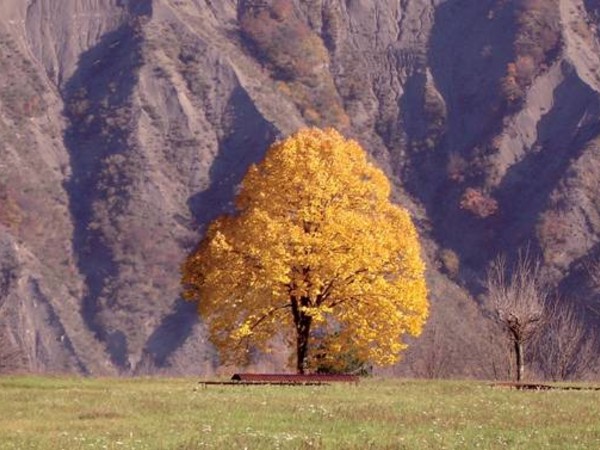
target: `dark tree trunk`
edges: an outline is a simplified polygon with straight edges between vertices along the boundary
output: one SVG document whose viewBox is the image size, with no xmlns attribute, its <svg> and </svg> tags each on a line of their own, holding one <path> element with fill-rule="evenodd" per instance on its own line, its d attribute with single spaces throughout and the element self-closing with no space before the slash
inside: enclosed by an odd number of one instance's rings
<svg viewBox="0 0 600 450">
<path fill-rule="evenodd" d="M 309 337 L 311 318 L 303 315 L 300 325 L 297 329 L 297 365 L 296 369 L 299 374 L 304 374 L 306 367 L 306 359 L 308 355 L 308 349 Z"/>
<path fill-rule="evenodd" d="M 517 382 L 521 382 L 524 377 L 524 372 L 525 366 L 524 368 L 523 353 L 523 341 L 515 339 L 514 343 L 515 349 L 516 366 L 516 370 Z"/>
<path fill-rule="evenodd" d="M 308 306 L 308 299 L 302 297 L 298 302 L 298 299 L 292 298 L 292 310 L 296 332 L 296 354 L 297 358 L 296 365 L 297 374 L 304 374 L 306 370 L 306 360 L 308 355 L 310 330 L 312 318 L 304 313 L 301 309 L 302 306 Z"/>
<path fill-rule="evenodd" d="M 525 339 L 519 328 L 514 326 L 510 329 L 511 337 L 513 342 L 514 348 L 516 368 L 516 381 L 519 382 L 523 381 L 524 377 L 524 343 Z"/>
</svg>

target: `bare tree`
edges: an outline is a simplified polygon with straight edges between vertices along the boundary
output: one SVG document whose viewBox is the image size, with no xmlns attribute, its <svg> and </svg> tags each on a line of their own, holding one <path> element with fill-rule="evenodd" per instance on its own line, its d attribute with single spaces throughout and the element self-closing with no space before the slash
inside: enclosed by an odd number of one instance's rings
<svg viewBox="0 0 600 450">
<path fill-rule="evenodd" d="M 550 377 L 553 381 L 581 378 L 591 371 L 598 361 L 597 347 L 597 337 L 593 336 L 591 329 L 586 328 L 581 311 L 571 302 L 555 302 L 550 309 L 547 325 L 537 344 L 536 357 L 545 375 Z"/>
<path fill-rule="evenodd" d="M 431 328 L 424 337 L 426 341 L 423 347 L 423 358 L 419 361 L 418 372 L 419 376 L 431 379 L 447 378 L 450 374 L 449 370 L 451 361 L 455 355 L 454 349 L 449 347 L 449 339 L 442 336 L 442 332 L 438 324 L 433 324 Z"/>
<path fill-rule="evenodd" d="M 10 339 L 8 335 L 0 329 L 0 373 L 9 373 L 16 372 L 24 368 L 24 360 L 22 352 L 18 348 Z"/>
<path fill-rule="evenodd" d="M 481 372 L 484 377 L 488 379 L 499 380 L 504 380 L 512 378 L 515 374 L 514 353 L 510 345 L 498 345 L 498 336 L 497 321 L 492 325 L 491 323 L 485 337 L 487 344 L 484 348 L 480 350 L 481 354 L 480 361 L 482 369 Z M 509 344 L 513 341 L 507 334 L 505 337 Z"/>
<path fill-rule="evenodd" d="M 510 273 L 508 269 L 505 256 L 501 255 L 494 260 L 488 272 L 487 281 L 488 294 L 499 321 L 507 331 L 513 344 L 516 369 L 516 379 L 521 382 L 524 378 L 525 364 L 525 345 L 543 329 L 545 318 L 545 305 L 547 301 L 549 290 L 541 280 L 541 265 L 539 260 L 533 260 L 528 251 L 520 252 L 516 263 Z"/>
</svg>

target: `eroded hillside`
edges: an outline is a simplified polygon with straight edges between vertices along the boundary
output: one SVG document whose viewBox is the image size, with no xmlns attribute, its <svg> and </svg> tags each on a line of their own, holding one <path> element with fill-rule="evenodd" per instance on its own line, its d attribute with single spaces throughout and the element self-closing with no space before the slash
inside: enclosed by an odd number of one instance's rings
<svg viewBox="0 0 600 450">
<path fill-rule="evenodd" d="M 497 327 L 489 320 L 481 285 L 489 260 L 502 251 L 512 254 L 527 243 L 543 256 L 548 276 L 577 303 L 594 303 L 597 289 L 588 269 L 600 255 L 600 159 L 598 152 L 600 101 L 599 4 L 588 0 L 408 0 L 404 1 L 194 0 L 4 0 L 0 6 L 0 306 L 2 351 L 18 355 L 18 364 L 29 370 L 93 373 L 141 373 L 163 370 L 179 373 L 205 373 L 215 369 L 216 359 L 192 307 L 180 300 L 179 265 L 201 237 L 205 224 L 231 207 L 234 191 L 250 163 L 260 160 L 269 143 L 305 125 L 334 126 L 359 141 L 394 181 L 396 200 L 411 210 L 422 234 L 429 266 L 432 317 L 422 338 L 416 341 L 396 371 L 423 376 L 505 376 L 508 369 Z"/>
</svg>

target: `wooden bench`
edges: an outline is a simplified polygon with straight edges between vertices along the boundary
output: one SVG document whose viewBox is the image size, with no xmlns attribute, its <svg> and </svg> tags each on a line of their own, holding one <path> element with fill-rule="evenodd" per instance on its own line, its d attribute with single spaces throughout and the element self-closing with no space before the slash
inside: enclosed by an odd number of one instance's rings
<svg viewBox="0 0 600 450">
<path fill-rule="evenodd" d="M 533 390 L 537 391 L 558 390 L 577 390 L 579 391 L 584 390 L 599 391 L 600 387 L 596 386 L 551 385 L 547 384 L 535 383 L 513 382 L 497 382 L 492 384 L 492 387 L 496 387 L 503 388 L 521 390 Z"/>
<path fill-rule="evenodd" d="M 237 373 L 232 376 L 231 381 L 210 381 L 200 382 L 200 384 L 207 385 L 289 385 L 297 386 L 318 385 L 327 385 L 340 382 L 351 383 L 358 383 L 360 379 L 357 375 L 343 374 L 278 374 L 256 373 Z"/>
</svg>

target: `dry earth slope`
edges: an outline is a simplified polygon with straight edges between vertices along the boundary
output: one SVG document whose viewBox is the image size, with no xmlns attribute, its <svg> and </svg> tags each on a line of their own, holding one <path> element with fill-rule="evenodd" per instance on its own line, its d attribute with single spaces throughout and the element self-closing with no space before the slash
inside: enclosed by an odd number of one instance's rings
<svg viewBox="0 0 600 450">
<path fill-rule="evenodd" d="M 273 140 L 306 125 L 333 125 L 359 140 L 394 181 L 397 200 L 412 211 L 424 238 L 431 287 L 432 317 L 422 338 L 415 342 L 396 372 L 425 376 L 506 376 L 507 367 L 502 342 L 481 297 L 486 264 L 501 250 L 510 253 L 528 243 L 543 256 L 549 278 L 577 302 L 592 302 L 598 296 L 585 268 L 600 255 L 600 66 L 598 30 L 600 3 L 590 0 L 383 0 L 375 2 L 364 0 L 2 0 L 0 12 L 0 352 L 18 354 L 22 369 L 103 374 L 167 371 L 174 373 L 208 373 L 217 362 L 193 309 L 179 299 L 178 266 L 201 237 L 204 225 L 230 207 L 235 188 L 247 169 Z"/>
</svg>

